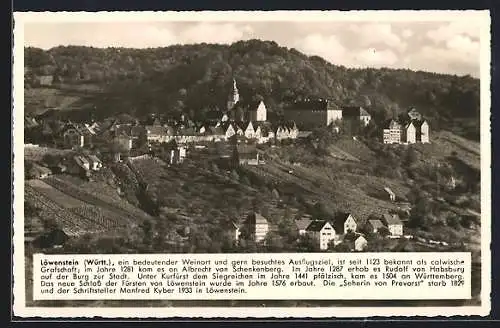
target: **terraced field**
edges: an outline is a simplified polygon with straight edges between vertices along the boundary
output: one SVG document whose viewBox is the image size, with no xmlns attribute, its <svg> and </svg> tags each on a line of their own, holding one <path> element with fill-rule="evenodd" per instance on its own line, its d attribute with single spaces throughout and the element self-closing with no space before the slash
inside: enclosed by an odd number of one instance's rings
<svg viewBox="0 0 500 328">
<path fill-rule="evenodd" d="M 143 220 L 150 217 L 139 209 L 128 203 L 101 193 L 92 194 L 88 192 L 81 185 L 77 186 L 56 176 L 53 176 L 44 180 L 31 180 L 26 182 L 25 187 L 25 199 L 41 210 L 40 217 L 56 222 L 67 234 L 76 236 L 88 233 L 95 233 L 133 227 L 138 225 Z"/>
<path fill-rule="evenodd" d="M 149 215 L 131 204 L 119 197 L 116 190 L 107 184 L 102 182 L 90 182 L 80 181 L 77 186 L 70 177 L 55 175 L 45 179 L 47 183 L 56 188 L 64 191 L 69 190 L 70 194 L 75 196 L 75 198 L 81 199 L 87 203 L 102 207 L 114 212 L 118 211 L 121 214 L 135 222 L 151 218 Z"/>
<path fill-rule="evenodd" d="M 87 233 L 95 233 L 104 231 L 105 227 L 99 224 L 87 217 L 77 214 L 55 202 L 45 195 L 48 194 L 39 191 L 27 184 L 25 187 L 25 199 L 36 207 L 40 209 L 40 217 L 48 220 L 52 220 L 58 224 L 64 232 L 70 236 L 78 236 Z"/>
<path fill-rule="evenodd" d="M 71 209 L 71 208 L 85 205 L 85 203 L 78 199 L 72 197 L 41 180 L 30 180 L 26 182 L 31 186 L 31 187 L 39 192 L 53 202 L 65 208 Z"/>
<path fill-rule="evenodd" d="M 53 176 L 46 180 L 48 184 L 56 189 L 81 201 L 85 204 L 99 207 L 107 213 L 111 220 L 115 220 L 120 223 L 119 226 L 124 226 L 142 221 L 144 219 L 150 218 L 146 214 L 133 206 L 124 202 L 119 202 L 103 194 L 92 194 L 87 192 L 81 188 L 55 176 Z"/>
</svg>

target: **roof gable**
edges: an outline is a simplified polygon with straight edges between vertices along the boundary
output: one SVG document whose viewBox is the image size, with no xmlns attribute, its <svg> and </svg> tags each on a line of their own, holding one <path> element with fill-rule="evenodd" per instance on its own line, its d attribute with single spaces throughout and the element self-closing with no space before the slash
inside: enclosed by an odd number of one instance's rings
<svg viewBox="0 0 500 328">
<path fill-rule="evenodd" d="M 377 219 L 373 219 L 375 220 L 368 220 L 369 224 L 375 229 L 380 229 L 378 228 L 384 227 L 384 225 L 382 221 Z"/>
<path fill-rule="evenodd" d="M 314 232 L 318 232 L 322 230 L 325 226 L 327 227 L 331 227 L 331 225 L 325 220 L 314 220 L 307 226 L 306 230 L 309 231 Z"/>
<path fill-rule="evenodd" d="M 391 214 L 385 213 L 383 216 L 383 220 L 385 221 L 387 225 L 401 225 L 402 223 L 402 222 L 397 214 Z"/>
<path fill-rule="evenodd" d="M 300 230 L 304 230 L 309 226 L 312 221 L 311 219 L 303 219 L 305 218 L 297 220 L 296 219 L 295 223 L 298 229 Z"/>
</svg>

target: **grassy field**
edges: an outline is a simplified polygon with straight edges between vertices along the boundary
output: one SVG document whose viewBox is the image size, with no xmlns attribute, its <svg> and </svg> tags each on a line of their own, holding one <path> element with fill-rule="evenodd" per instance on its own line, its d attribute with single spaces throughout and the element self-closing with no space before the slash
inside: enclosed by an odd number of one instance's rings
<svg viewBox="0 0 500 328">
<path fill-rule="evenodd" d="M 427 160 L 436 162 L 443 161 L 454 153 L 456 153 L 456 156 L 472 167 L 479 170 L 481 166 L 480 157 L 480 143 L 463 138 L 447 131 L 442 131 L 431 135 L 431 143 L 423 145 L 419 144 L 413 145 Z"/>
</svg>

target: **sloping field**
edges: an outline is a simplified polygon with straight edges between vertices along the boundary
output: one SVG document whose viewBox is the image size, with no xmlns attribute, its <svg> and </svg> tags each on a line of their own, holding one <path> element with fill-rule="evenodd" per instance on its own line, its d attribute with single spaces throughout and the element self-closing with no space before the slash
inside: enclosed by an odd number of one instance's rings
<svg viewBox="0 0 500 328">
<path fill-rule="evenodd" d="M 329 145 L 328 149 L 330 156 L 331 156 L 338 159 L 349 161 L 359 162 L 360 160 L 356 157 L 353 156 L 349 153 L 345 151 L 340 148 L 333 145 Z"/>
<path fill-rule="evenodd" d="M 407 189 L 396 181 L 387 181 L 384 179 L 336 172 L 327 168 L 319 167 L 293 166 L 273 161 L 269 161 L 263 165 L 247 167 L 248 170 L 260 176 L 266 180 L 293 186 L 297 194 L 302 194 L 311 201 L 320 201 L 337 210 L 351 212 L 357 217 L 361 219 L 365 219 L 371 214 L 376 214 L 380 215 L 385 213 L 390 209 L 395 209 L 396 207 L 393 203 L 372 197 L 367 194 L 366 186 L 370 184 L 380 186 L 388 185 L 397 192 L 406 193 Z"/>
<path fill-rule="evenodd" d="M 46 220 L 52 220 L 58 224 L 64 232 L 70 236 L 76 236 L 88 233 L 95 233 L 104 231 L 106 228 L 98 224 L 94 221 L 86 217 L 76 214 L 52 200 L 43 193 L 35 189 L 28 184 L 25 184 L 25 200 L 40 209 L 40 217 Z"/>
<path fill-rule="evenodd" d="M 431 143 L 423 145 L 421 144 L 412 145 L 426 157 L 431 160 L 443 160 L 454 152 L 456 153 L 458 158 L 459 158 L 472 167 L 479 170 L 480 168 L 480 144 L 476 142 L 462 138 L 450 132 L 442 131 L 435 134 L 431 135 Z"/>
<path fill-rule="evenodd" d="M 81 201 L 87 205 L 91 205 L 99 207 L 110 217 L 110 220 L 117 220 L 124 226 L 135 223 L 140 222 L 145 219 L 149 218 L 149 216 L 140 210 L 123 201 L 119 202 L 107 196 L 103 193 L 92 194 L 86 191 L 82 188 L 78 186 L 78 187 L 56 176 L 52 176 L 46 180 L 48 184 L 64 193 Z"/>
<path fill-rule="evenodd" d="M 147 157 L 138 159 L 129 162 L 131 168 L 138 177 L 139 179 L 148 184 L 156 184 L 160 179 L 162 172 L 166 165 L 166 163 L 159 159 L 150 157 Z"/>
<path fill-rule="evenodd" d="M 102 181 L 85 181 L 75 177 L 66 175 L 54 175 L 45 180 L 48 182 L 61 185 L 61 188 L 65 188 L 66 185 L 72 186 L 72 188 L 78 188 L 82 192 L 93 196 L 115 207 L 117 207 L 127 212 L 139 220 L 152 218 L 149 215 L 120 197 L 118 194 L 117 189 Z"/>
<path fill-rule="evenodd" d="M 26 182 L 34 189 L 41 193 L 46 197 L 55 203 L 62 207 L 70 209 L 70 208 L 77 207 L 85 205 L 85 203 L 64 193 L 41 180 L 30 180 Z"/>
<path fill-rule="evenodd" d="M 365 161 L 365 162 L 373 160 L 375 155 L 372 150 L 367 147 L 363 142 L 349 138 L 343 137 L 334 143 L 335 148 L 340 150 L 345 153 L 349 154 L 351 156 L 356 158 L 361 161 Z"/>
</svg>

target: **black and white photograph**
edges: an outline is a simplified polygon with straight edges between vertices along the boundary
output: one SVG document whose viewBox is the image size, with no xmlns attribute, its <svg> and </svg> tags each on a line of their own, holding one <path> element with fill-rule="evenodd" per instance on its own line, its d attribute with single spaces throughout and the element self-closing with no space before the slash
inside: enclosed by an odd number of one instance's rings
<svg viewBox="0 0 500 328">
<path fill-rule="evenodd" d="M 14 106 L 16 151 L 23 152 L 22 166 L 14 168 L 16 178 L 22 180 L 24 215 L 15 215 L 15 229 L 23 232 L 24 276 L 26 307 L 260 307 L 325 307 L 442 306 L 438 301 L 312 301 L 304 300 L 262 301 L 91 300 L 33 301 L 33 254 L 155 254 L 336 253 L 471 252 L 471 299 L 444 302 L 447 307 L 482 306 L 484 259 L 489 262 L 490 200 L 489 16 L 475 11 L 453 14 L 420 12 L 385 15 L 345 12 L 307 17 L 307 12 L 269 13 L 260 18 L 249 12 L 188 15 L 159 14 L 140 20 L 140 14 L 107 19 L 98 13 L 55 19 L 43 18 L 44 12 L 22 19 L 22 53 L 15 56 L 23 76 L 14 87 L 22 99 Z"/>
</svg>

